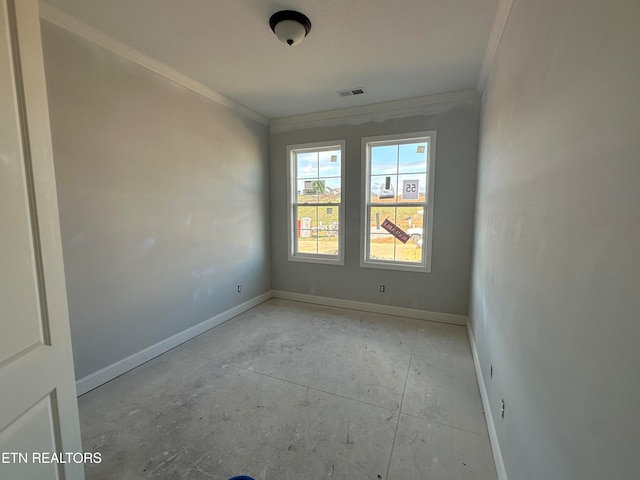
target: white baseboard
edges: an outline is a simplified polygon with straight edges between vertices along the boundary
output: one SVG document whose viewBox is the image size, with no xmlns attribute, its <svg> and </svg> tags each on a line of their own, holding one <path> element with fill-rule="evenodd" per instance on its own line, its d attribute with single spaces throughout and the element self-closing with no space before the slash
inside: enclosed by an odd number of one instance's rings
<svg viewBox="0 0 640 480">
<path fill-rule="evenodd" d="M 228 310 L 129 356 L 80 379 L 76 383 L 77 396 L 82 395 L 185 342 L 230 319 L 268 300 L 272 297 L 315 304 L 391 315 L 458 325 L 467 325 L 468 317 L 461 315 L 425 311 L 415 309 L 347 300 L 304 294 L 272 290 Z"/>
<path fill-rule="evenodd" d="M 471 328 L 471 324 L 467 321 L 467 331 L 470 343 L 478 382 L 482 401 L 492 450 L 498 478 L 498 480 L 508 480 L 495 425 L 490 407 L 488 393 L 486 389 L 480 364 L 476 344 Z"/>
<path fill-rule="evenodd" d="M 377 304 L 312 295 L 273 290 L 271 296 L 277 298 L 348 309 L 357 310 L 390 315 L 458 325 L 466 325 L 468 320 L 468 316 L 444 313 L 432 312 L 408 308 Z"/>
<path fill-rule="evenodd" d="M 142 350 L 80 379 L 76 382 L 77 396 L 82 395 L 144 363 L 228 320 L 272 298 L 272 292 L 268 291 L 228 310 Z"/>
</svg>

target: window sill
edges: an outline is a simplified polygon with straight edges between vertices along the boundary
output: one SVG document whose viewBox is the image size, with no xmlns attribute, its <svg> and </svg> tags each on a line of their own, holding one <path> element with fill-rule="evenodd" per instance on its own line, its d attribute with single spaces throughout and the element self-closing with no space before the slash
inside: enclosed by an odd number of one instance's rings
<svg viewBox="0 0 640 480">
<path fill-rule="evenodd" d="M 288 260 L 294 262 L 310 263 L 331 265 L 344 266 L 344 259 L 340 257 L 334 257 L 314 256 L 289 255 Z"/>
<path fill-rule="evenodd" d="M 415 265 L 403 263 L 388 262 L 360 261 L 360 267 L 366 268 L 383 269 L 387 270 L 408 271 L 419 273 L 431 273 L 431 267 L 423 264 Z"/>
</svg>

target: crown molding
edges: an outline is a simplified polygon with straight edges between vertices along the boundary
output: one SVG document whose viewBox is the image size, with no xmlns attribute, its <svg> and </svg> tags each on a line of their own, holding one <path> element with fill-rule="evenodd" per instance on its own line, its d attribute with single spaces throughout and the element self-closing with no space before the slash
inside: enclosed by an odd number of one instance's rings
<svg viewBox="0 0 640 480">
<path fill-rule="evenodd" d="M 177 70 L 133 48 L 103 32 L 53 6 L 41 1 L 39 3 L 41 19 L 66 30 L 138 65 L 236 112 L 275 130 L 284 130 L 307 127 L 315 123 L 338 123 L 372 116 L 390 118 L 404 114 L 418 113 L 421 107 L 474 99 L 482 95 L 514 0 L 500 0 L 475 90 L 471 89 L 340 109 L 331 110 L 299 115 L 269 119 L 259 114 Z"/>
<path fill-rule="evenodd" d="M 490 34 L 478 79 L 476 85 L 477 92 L 482 95 L 492 68 L 496 54 L 502 39 L 503 35 L 513 4 L 513 0 L 498 0 L 498 6 Z"/>
<path fill-rule="evenodd" d="M 386 102 L 306 114 L 278 118 L 270 120 L 270 128 L 278 130 L 286 130 L 292 128 L 299 128 L 308 127 L 318 123 L 342 123 L 346 120 L 352 120 L 380 114 L 385 117 L 391 118 L 398 115 L 414 113 L 422 107 L 427 107 L 432 105 L 470 100 L 479 98 L 478 92 L 474 89 L 467 89 L 458 91 Z"/>
<path fill-rule="evenodd" d="M 55 7 L 41 1 L 39 5 L 41 19 L 66 30 L 129 60 L 134 63 L 190 90 L 197 93 L 246 117 L 267 126 L 270 124 L 268 119 L 186 75 L 147 55 L 125 44 Z"/>
</svg>

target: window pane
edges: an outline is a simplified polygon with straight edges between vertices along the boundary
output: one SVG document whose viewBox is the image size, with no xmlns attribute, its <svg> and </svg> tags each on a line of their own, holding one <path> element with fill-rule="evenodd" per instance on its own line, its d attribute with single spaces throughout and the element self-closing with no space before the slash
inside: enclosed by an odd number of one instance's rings
<svg viewBox="0 0 640 480">
<path fill-rule="evenodd" d="M 320 178 L 318 182 L 319 199 L 320 203 L 340 203 L 341 199 L 341 182 L 340 178 Z"/>
<path fill-rule="evenodd" d="M 339 243 L 339 210 L 337 206 L 330 207 L 318 207 L 318 227 L 317 231 L 318 241 L 318 253 L 320 254 L 337 255 Z"/>
<path fill-rule="evenodd" d="M 397 207 L 397 225 L 410 235 L 423 235 L 423 231 L 424 207 Z"/>
<path fill-rule="evenodd" d="M 305 152 L 296 154 L 297 164 L 297 178 L 300 179 L 306 178 L 309 179 L 316 179 L 318 176 L 318 152 Z"/>
<path fill-rule="evenodd" d="M 319 177 L 340 177 L 341 173 L 341 154 L 340 150 L 335 150 L 333 151 L 329 151 L 319 152 Z"/>
<path fill-rule="evenodd" d="M 327 232 L 335 230 L 337 231 L 339 223 L 339 210 L 338 206 L 325 206 L 321 207 L 318 207 L 318 226 L 321 232 Z M 328 234 L 323 235 L 327 236 Z"/>
<path fill-rule="evenodd" d="M 395 224 L 396 220 L 396 207 L 388 206 L 384 206 L 380 207 L 376 206 L 370 208 L 370 232 L 378 234 L 387 234 L 388 232 L 381 227 L 382 223 L 387 219 Z"/>
<path fill-rule="evenodd" d="M 396 246 L 396 252 L 395 260 L 404 262 L 419 263 L 422 261 L 422 249 L 421 245 L 415 244 L 410 241 L 405 244 L 401 242 L 397 241 Z"/>
<path fill-rule="evenodd" d="M 319 192 L 324 188 L 322 184 L 316 180 L 299 180 L 297 183 L 297 198 L 296 203 L 301 204 L 318 203 L 319 199 Z"/>
<path fill-rule="evenodd" d="M 370 243 L 369 258 L 373 260 L 394 260 L 395 238 L 386 232 L 385 234 L 370 234 Z"/>
<path fill-rule="evenodd" d="M 396 225 L 409 234 L 408 229 L 413 227 L 415 222 L 421 224 L 421 220 L 417 214 L 417 210 L 423 210 L 419 207 L 398 207 L 396 211 Z"/>
<path fill-rule="evenodd" d="M 426 174 L 418 174 L 415 173 L 411 174 L 398 175 L 398 201 L 417 202 L 424 202 L 426 197 L 425 196 L 426 182 L 427 178 Z"/>
<path fill-rule="evenodd" d="M 422 257 L 424 236 L 424 207 L 398 207 L 396 213 L 397 225 L 405 232 L 410 235 L 409 239 L 405 244 L 397 240 L 396 247 L 396 261 L 419 263 L 422 261 Z"/>
<path fill-rule="evenodd" d="M 297 206 L 297 252 L 304 253 L 317 253 L 317 236 L 316 234 L 318 222 L 317 218 L 318 212 L 318 207 L 312 206 Z"/>
<path fill-rule="evenodd" d="M 317 254 L 317 240 L 312 234 L 311 230 L 300 230 L 300 236 L 297 240 L 298 248 L 296 253 L 306 253 Z"/>
<path fill-rule="evenodd" d="M 371 147 L 371 162 L 370 171 L 371 175 L 393 174 L 397 174 L 398 150 L 398 145 L 386 145 L 384 146 L 375 146 Z"/>
<path fill-rule="evenodd" d="M 310 220 L 305 221 L 308 226 L 303 225 L 299 228 L 307 229 L 311 229 L 317 227 L 317 211 L 318 207 L 314 206 L 297 206 L 297 219 L 299 222 L 306 217 Z"/>
<path fill-rule="evenodd" d="M 423 173 L 427 171 L 427 142 L 420 142 L 418 143 L 405 144 L 399 146 L 399 158 L 398 173 Z"/>
<path fill-rule="evenodd" d="M 370 197 L 372 203 L 392 203 L 396 202 L 397 186 L 397 176 L 392 175 L 371 176 L 371 188 Z"/>
<path fill-rule="evenodd" d="M 327 238 L 318 240 L 318 253 L 325 255 L 338 255 L 339 244 L 339 240 L 337 236 Z"/>
</svg>

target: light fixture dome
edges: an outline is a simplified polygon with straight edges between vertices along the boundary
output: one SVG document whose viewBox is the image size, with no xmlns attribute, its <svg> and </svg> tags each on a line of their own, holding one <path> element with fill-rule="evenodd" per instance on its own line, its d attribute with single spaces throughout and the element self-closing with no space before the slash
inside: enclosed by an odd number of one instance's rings
<svg viewBox="0 0 640 480">
<path fill-rule="evenodd" d="M 307 35 L 311 28 L 311 22 L 305 15 L 299 12 L 290 10 L 283 10 L 275 13 L 270 18 L 269 23 L 272 30 L 282 42 L 291 46 L 299 44 Z"/>
</svg>

